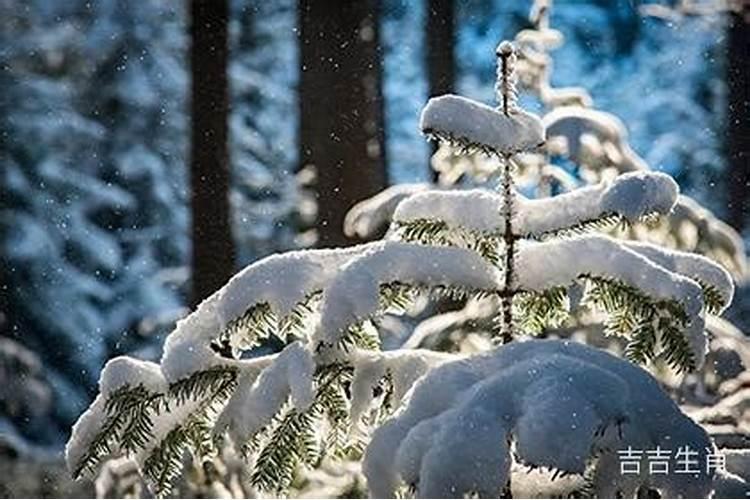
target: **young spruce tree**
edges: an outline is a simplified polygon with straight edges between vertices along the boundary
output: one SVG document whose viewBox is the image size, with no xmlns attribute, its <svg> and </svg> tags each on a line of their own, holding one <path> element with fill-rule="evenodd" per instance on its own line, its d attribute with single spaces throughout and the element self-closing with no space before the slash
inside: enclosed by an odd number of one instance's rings
<svg viewBox="0 0 750 500">
<path fill-rule="evenodd" d="M 429 100 L 420 121 L 424 133 L 469 153 L 481 152 L 493 161 L 486 174 L 499 188 L 457 190 L 423 189 L 402 199 L 394 209 L 386 239 L 349 248 L 298 251 L 274 255 L 246 267 L 178 324 L 166 341 L 160 365 L 122 356 L 109 361 L 101 375 L 99 396 L 76 424 L 65 455 L 75 477 L 92 473 L 110 456 L 130 456 L 156 495 L 167 495 L 182 471 L 186 451 L 198 465 L 229 445 L 245 453 L 255 487 L 270 494 L 286 492 L 300 467 L 315 467 L 324 456 L 361 458 L 370 493 L 378 498 L 411 493 L 421 497 L 493 496 L 513 494 L 519 464 L 581 478 L 580 494 L 629 495 L 646 486 L 671 496 L 707 496 L 712 490 L 713 474 L 620 475 L 617 451 L 683 447 L 706 457 L 713 445 L 704 431 L 680 411 L 638 363 L 661 357 L 680 372 L 700 367 L 706 351 L 705 312 L 720 313 L 733 298 L 732 279 L 722 267 L 700 256 L 588 233 L 614 221 L 627 225 L 671 211 L 678 199 L 677 184 L 665 174 L 637 171 L 549 198 L 527 199 L 515 188 L 515 176 L 524 154 L 540 149 L 546 141 L 543 121 L 518 107 L 516 92 L 517 49 L 505 41 L 498 48 L 497 108 L 451 94 Z M 494 341 L 504 344 L 470 357 L 421 349 L 380 350 L 382 316 L 405 310 L 418 296 L 459 298 L 496 298 Z M 597 349 L 566 341 L 528 339 L 534 328 L 560 322 L 580 306 L 599 310 L 610 318 L 610 333 L 626 337 L 628 362 Z M 259 355 L 255 349 L 266 338 L 280 339 L 287 347 L 275 354 Z"/>
</svg>

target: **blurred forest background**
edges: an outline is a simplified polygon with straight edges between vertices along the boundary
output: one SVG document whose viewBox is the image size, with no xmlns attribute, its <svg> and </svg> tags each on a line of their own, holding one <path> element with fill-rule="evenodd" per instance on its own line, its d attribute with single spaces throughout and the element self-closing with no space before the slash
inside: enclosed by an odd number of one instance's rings
<svg viewBox="0 0 750 500">
<path fill-rule="evenodd" d="M 0 455 L 11 457 L 57 457 L 73 422 L 95 394 L 98 374 L 107 358 L 127 352 L 145 359 L 159 359 L 159 347 L 177 318 L 224 283 L 237 269 L 270 252 L 295 248 L 352 244 L 342 232 L 343 217 L 351 205 L 390 184 L 430 180 L 430 149 L 417 126 L 419 111 L 429 96 L 452 90 L 491 103 L 495 78 L 494 46 L 528 25 L 526 0 L 365 0 L 361 1 L 261 0 L 170 1 L 166 0 L 0 0 Z M 747 236 L 750 172 L 748 119 L 750 38 L 747 23 L 736 13 L 646 15 L 640 0 L 558 0 L 551 19 L 568 41 L 554 56 L 553 84 L 586 86 L 598 106 L 617 115 L 627 124 L 634 148 L 655 169 L 674 175 L 683 189 Z M 740 293 L 730 317 L 747 332 L 748 293 Z M 541 105 L 526 97 L 530 108 Z"/>
</svg>

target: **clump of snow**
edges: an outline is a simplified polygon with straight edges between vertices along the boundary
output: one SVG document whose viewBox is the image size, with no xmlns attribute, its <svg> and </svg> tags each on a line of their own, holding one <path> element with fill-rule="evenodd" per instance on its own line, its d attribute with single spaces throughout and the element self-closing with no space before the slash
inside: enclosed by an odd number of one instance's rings
<svg viewBox="0 0 750 500">
<path fill-rule="evenodd" d="M 381 352 L 365 351 L 358 351 L 352 359 L 354 367 L 354 372 L 351 384 L 351 402 L 350 419 L 355 430 L 374 399 L 374 392 L 384 377 L 388 376 L 392 385 L 391 404 L 396 408 L 400 407 L 403 398 L 417 380 L 431 369 L 445 362 L 456 359 L 455 355 L 420 349 L 406 349 Z"/>
<path fill-rule="evenodd" d="M 457 95 L 445 95 L 430 99 L 422 112 L 420 126 L 423 133 L 488 149 L 499 155 L 504 155 L 536 149 L 544 143 L 544 131 L 541 121 L 534 115 L 518 109 L 507 115 L 484 104 Z"/>
<path fill-rule="evenodd" d="M 406 223 L 421 220 L 440 220 L 455 228 L 464 228 L 484 232 L 505 232 L 505 225 L 502 214 L 503 198 L 499 194 L 483 189 L 473 189 L 471 190 L 433 190 L 421 192 L 407 198 L 398 205 L 393 216 L 394 221 Z"/>
<path fill-rule="evenodd" d="M 277 355 L 269 356 L 256 380 L 253 373 L 243 374 L 234 393 L 227 403 L 217 421 L 216 428 L 220 431 L 227 430 L 234 443 L 243 444 L 273 419 L 290 399 L 293 408 L 301 411 L 306 409 L 312 404 L 314 395 L 313 378 L 315 367 L 310 350 L 300 342 L 293 342 Z"/>
<path fill-rule="evenodd" d="M 620 214 L 630 221 L 634 221 L 650 212 L 666 213 L 670 211 L 675 204 L 679 189 L 675 181 L 666 174 L 649 172 L 635 172 L 619 176 L 606 191 L 602 196 L 601 205 L 603 211 Z"/>
<path fill-rule="evenodd" d="M 497 497 L 506 485 L 512 459 L 507 445 L 512 440 L 516 442 L 515 454 L 522 463 L 582 474 L 591 455 L 602 450 L 667 448 L 682 446 L 704 453 L 710 442 L 705 432 L 682 413 L 647 372 L 606 352 L 566 341 L 533 340 L 509 344 L 489 353 L 445 364 L 433 370 L 417 383 L 404 410 L 376 430 L 366 451 L 363 467 L 372 497 L 392 497 L 400 481 L 416 486 L 418 497 L 457 498 L 473 492 L 482 497 Z M 638 484 L 651 484 L 667 496 L 705 497 L 711 490 L 711 476 L 703 472 L 690 476 L 672 473 L 654 480 L 646 476 L 635 478 Z M 612 498 L 629 476 L 612 475 L 602 479 L 611 469 L 604 467 L 595 473 L 596 493 L 609 492 Z"/>
<path fill-rule="evenodd" d="M 66 445 L 65 452 L 65 459 L 68 470 L 72 471 L 76 469 L 96 437 L 102 426 L 106 417 L 105 407 L 106 399 L 103 395 L 99 394 L 83 414 L 78 418 L 71 431 L 71 436 Z"/>
<path fill-rule="evenodd" d="M 415 183 L 413 184 L 399 184 L 389 187 L 372 197 L 362 201 L 353 206 L 346 215 L 344 222 L 344 231 L 347 236 L 352 237 L 366 238 L 374 236 L 380 228 L 387 226 L 396 207 L 402 200 L 414 194 L 428 189 L 430 185 L 425 183 Z"/>
<path fill-rule="evenodd" d="M 167 388 L 167 383 L 163 376 L 159 365 L 155 363 L 141 360 L 126 356 L 119 356 L 107 362 L 100 376 L 99 387 L 101 393 L 106 396 L 110 396 L 116 390 L 129 385 L 143 385 L 145 389 L 151 392 L 164 392 Z"/>
<path fill-rule="evenodd" d="M 315 337 L 317 342 L 336 344 L 347 327 L 360 322 L 377 313 L 379 309 L 379 285 L 395 282 L 412 285 L 461 287 L 472 290 L 497 290 L 502 282 L 499 271 L 476 253 L 469 250 L 452 247 L 437 247 L 392 241 L 375 243 L 365 252 L 342 269 L 324 292 L 320 308 L 320 321 L 316 328 Z"/>
</svg>

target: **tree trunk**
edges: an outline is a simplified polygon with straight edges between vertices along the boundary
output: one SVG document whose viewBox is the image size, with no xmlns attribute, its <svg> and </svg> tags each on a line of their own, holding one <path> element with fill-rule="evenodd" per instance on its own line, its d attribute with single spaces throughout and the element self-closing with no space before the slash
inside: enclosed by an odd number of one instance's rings
<svg viewBox="0 0 750 500">
<path fill-rule="evenodd" d="M 231 231 L 229 197 L 228 108 L 229 104 L 227 74 L 228 42 L 227 38 L 228 0 L 190 0 L 191 23 L 190 28 L 191 45 L 190 51 L 191 79 L 191 120 L 190 183 L 192 202 L 192 288 L 191 304 L 195 305 L 219 288 L 231 277 L 234 267 L 234 245 Z"/>
<path fill-rule="evenodd" d="M 429 97 L 454 92 L 456 69 L 454 54 L 455 38 L 455 7 L 454 0 L 429 0 L 427 5 L 426 42 Z M 430 168 L 432 179 L 437 181 L 437 172 Z M 433 154 L 437 147 L 437 143 L 432 144 Z"/>
<path fill-rule="evenodd" d="M 338 1 L 300 0 L 299 11 L 301 72 L 299 86 L 300 112 L 300 161 L 303 168 L 314 167 L 317 177 L 314 188 L 317 195 L 318 213 L 316 226 L 319 246 L 335 246 L 349 243 L 343 232 L 343 223 L 346 212 L 353 204 L 380 191 L 387 185 L 385 157 L 381 79 L 381 48 L 379 44 L 379 0 Z"/>
<path fill-rule="evenodd" d="M 728 183 L 728 212 L 729 221 L 737 230 L 742 231 L 747 225 L 747 219 L 750 212 L 750 134 L 750 7 L 744 7 L 744 13 L 731 13 L 729 22 L 727 74 L 728 94 L 727 139 L 729 168 Z"/>
</svg>

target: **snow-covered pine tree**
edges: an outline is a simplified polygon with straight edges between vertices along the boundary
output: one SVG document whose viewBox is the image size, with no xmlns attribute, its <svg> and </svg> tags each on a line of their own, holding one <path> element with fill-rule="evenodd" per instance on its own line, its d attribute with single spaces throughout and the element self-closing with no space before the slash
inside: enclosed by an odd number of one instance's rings
<svg viewBox="0 0 750 500">
<path fill-rule="evenodd" d="M 374 496 L 393 496 L 402 482 L 419 496 L 497 495 L 508 490 L 516 465 L 524 464 L 576 475 L 596 494 L 630 493 L 647 485 L 671 495 L 706 496 L 711 490 L 712 473 L 659 477 L 617 475 L 615 450 L 672 445 L 688 447 L 705 456 L 712 446 L 705 432 L 678 409 L 644 370 L 599 350 L 563 341 L 526 339 L 525 324 L 557 322 L 578 306 L 600 309 L 621 325 L 615 332 L 629 338 L 628 356 L 636 362 L 662 356 L 678 370 L 691 370 L 701 365 L 706 350 L 705 311 L 721 312 L 734 295 L 731 278 L 723 268 L 700 256 L 584 233 L 608 221 L 630 223 L 672 210 L 678 196 L 676 183 L 663 173 L 636 172 L 547 199 L 526 199 L 514 187 L 514 169 L 521 153 L 539 148 L 545 141 L 542 120 L 518 107 L 514 76 L 515 48 L 506 41 L 498 47 L 497 109 L 452 94 L 429 100 L 420 122 L 425 133 L 470 151 L 481 151 L 496 161 L 489 177 L 497 180 L 499 190 L 423 190 L 399 202 L 386 240 L 340 249 L 298 251 L 270 256 L 245 268 L 180 322 L 166 341 L 160 365 L 123 356 L 109 361 L 101 375 L 99 396 L 76 424 L 65 453 L 73 475 L 92 474 L 106 456 L 132 457 L 155 494 L 166 495 L 181 472 L 186 451 L 199 464 L 227 445 L 245 452 L 255 486 L 266 492 L 285 492 L 300 465 L 315 466 L 324 455 L 358 456 L 370 430 L 375 429 L 364 455 L 364 471 Z M 508 343 L 482 355 L 466 357 L 417 349 L 379 350 L 378 326 L 383 314 L 401 311 L 417 296 L 496 297 L 496 340 Z M 263 355 L 257 344 L 268 337 L 287 343 L 281 352 Z"/>
</svg>

